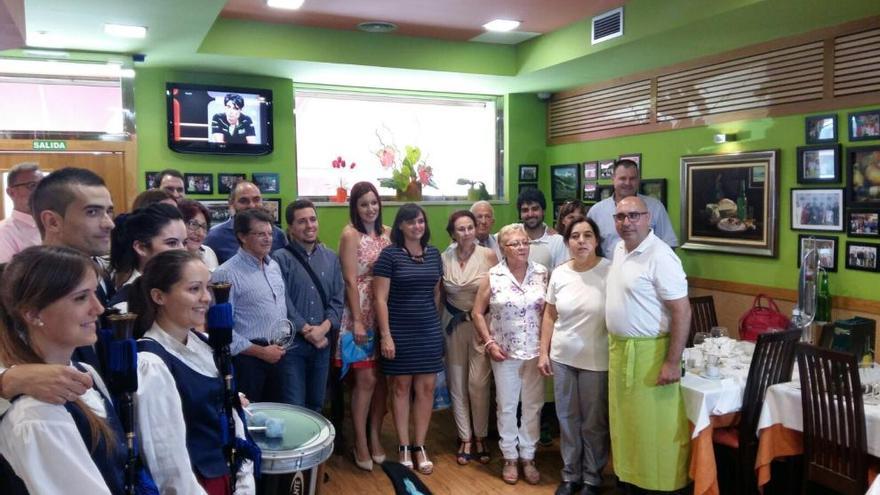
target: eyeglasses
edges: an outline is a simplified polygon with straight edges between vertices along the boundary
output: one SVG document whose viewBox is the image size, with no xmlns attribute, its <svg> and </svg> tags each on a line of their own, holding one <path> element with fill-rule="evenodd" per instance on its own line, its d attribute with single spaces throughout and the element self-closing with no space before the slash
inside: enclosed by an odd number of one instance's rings
<svg viewBox="0 0 880 495">
<path fill-rule="evenodd" d="M 620 213 L 612 215 L 616 222 L 621 223 L 628 219 L 632 222 L 637 222 L 641 216 L 650 213 L 646 211 L 639 212 L 635 211 L 636 212 Z"/>
<path fill-rule="evenodd" d="M 20 187 L 24 187 L 28 189 L 26 190 L 32 191 L 36 188 L 40 181 L 36 181 L 22 182 L 22 183 L 11 185 L 9 187 L 13 188 Z"/>
<path fill-rule="evenodd" d="M 514 242 L 510 242 L 503 244 L 507 247 L 513 248 L 517 248 L 530 245 L 528 241 L 512 241 Z"/>
<path fill-rule="evenodd" d="M 272 237 L 272 232 L 260 232 L 252 231 L 247 234 L 258 238 L 264 239 L 268 239 Z"/>
<path fill-rule="evenodd" d="M 187 226 L 188 230 L 193 231 L 202 230 L 207 231 L 208 227 L 209 226 L 205 223 L 198 222 L 197 220 L 189 220 L 191 221 L 187 222 Z"/>
</svg>

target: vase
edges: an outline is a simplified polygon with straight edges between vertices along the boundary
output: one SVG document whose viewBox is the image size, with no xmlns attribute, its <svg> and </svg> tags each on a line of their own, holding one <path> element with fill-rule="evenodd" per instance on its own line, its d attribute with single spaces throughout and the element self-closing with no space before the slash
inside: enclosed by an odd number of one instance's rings
<svg viewBox="0 0 880 495">
<path fill-rule="evenodd" d="M 347 200 L 347 188 L 341 187 L 337 187 L 335 196 L 331 198 L 332 201 L 340 203 L 345 203 Z"/>
<path fill-rule="evenodd" d="M 397 190 L 396 195 L 396 199 L 399 201 L 418 202 L 422 200 L 422 184 L 417 181 L 411 181 L 404 190 Z"/>
</svg>

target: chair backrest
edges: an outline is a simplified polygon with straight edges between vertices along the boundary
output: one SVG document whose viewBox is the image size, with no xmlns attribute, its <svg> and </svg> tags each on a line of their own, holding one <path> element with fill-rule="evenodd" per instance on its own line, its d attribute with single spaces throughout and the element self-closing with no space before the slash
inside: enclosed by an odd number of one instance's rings
<svg viewBox="0 0 880 495">
<path fill-rule="evenodd" d="M 709 332 L 713 326 L 718 326 L 713 296 L 709 296 L 689 297 L 692 311 L 692 316 L 687 346 L 692 347 L 695 333 L 700 332 Z"/>
<path fill-rule="evenodd" d="M 740 442 L 741 448 L 745 442 L 757 448 L 757 440 L 756 431 L 767 388 L 774 384 L 791 381 L 795 355 L 796 346 L 801 336 L 800 330 L 767 333 L 759 335 L 754 351 L 743 396 L 743 403 L 739 428 L 740 432 Z"/>
<path fill-rule="evenodd" d="M 801 385 L 804 434 L 804 483 L 814 482 L 844 494 L 864 494 L 867 490 L 866 428 L 861 386 L 856 356 L 804 344 L 798 344 L 797 359 Z"/>
</svg>

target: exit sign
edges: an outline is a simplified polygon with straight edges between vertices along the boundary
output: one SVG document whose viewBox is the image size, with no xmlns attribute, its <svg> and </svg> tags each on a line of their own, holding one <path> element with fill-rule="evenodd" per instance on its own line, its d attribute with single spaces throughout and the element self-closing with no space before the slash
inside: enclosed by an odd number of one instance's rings
<svg viewBox="0 0 880 495">
<path fill-rule="evenodd" d="M 67 150 L 66 142 L 61 140 L 33 140 L 32 145 L 34 150 L 51 150 L 55 151 L 60 150 Z"/>
</svg>

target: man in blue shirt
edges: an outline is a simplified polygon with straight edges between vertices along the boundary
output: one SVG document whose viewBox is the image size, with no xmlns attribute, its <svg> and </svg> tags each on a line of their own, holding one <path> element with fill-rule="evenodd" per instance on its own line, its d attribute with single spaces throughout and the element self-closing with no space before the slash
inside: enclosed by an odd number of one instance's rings
<svg viewBox="0 0 880 495">
<path fill-rule="evenodd" d="M 294 405 L 306 407 L 320 413 L 323 407 L 330 360 L 330 342 L 339 328 L 344 302 L 344 287 L 340 263 L 337 255 L 318 241 L 318 221 L 313 203 L 305 198 L 288 204 L 285 215 L 288 224 L 289 246 L 273 252 L 272 256 L 278 263 L 284 278 L 287 296 L 287 314 L 295 333 L 293 343 L 288 352 L 293 362 L 293 387 L 291 391 Z"/>
<path fill-rule="evenodd" d="M 617 232 L 613 216 L 616 212 L 618 202 L 627 197 L 636 196 L 642 199 L 650 213 L 650 230 L 672 248 L 678 247 L 678 240 L 666 210 L 661 202 L 649 196 L 638 194 L 640 183 L 640 173 L 638 164 L 632 160 L 624 159 L 617 161 L 614 165 L 612 178 L 614 189 L 613 195 L 597 203 L 589 209 L 587 216 L 595 222 L 599 228 L 603 253 L 609 260 L 613 259 L 615 247 L 621 239 Z"/>
<path fill-rule="evenodd" d="M 251 182 L 245 181 L 239 181 L 230 193 L 229 204 L 236 214 L 226 221 L 212 227 L 205 239 L 204 244 L 211 248 L 217 256 L 218 262 L 222 264 L 238 252 L 239 243 L 233 229 L 235 215 L 243 211 L 254 208 L 262 208 L 262 198 L 259 188 Z M 280 228 L 272 226 L 272 251 L 282 248 L 287 244 L 286 236 Z"/>
<path fill-rule="evenodd" d="M 279 265 L 269 256 L 272 246 L 272 219 L 264 210 L 251 208 L 235 215 L 234 228 L 240 247 L 237 253 L 219 267 L 212 275 L 212 282 L 227 282 L 232 284 L 230 296 L 235 324 L 230 350 L 235 368 L 235 377 L 239 390 L 254 403 L 269 400 L 293 403 L 289 391 L 292 386 L 292 366 L 286 348 L 279 344 L 289 333 L 284 282 Z"/>
</svg>

